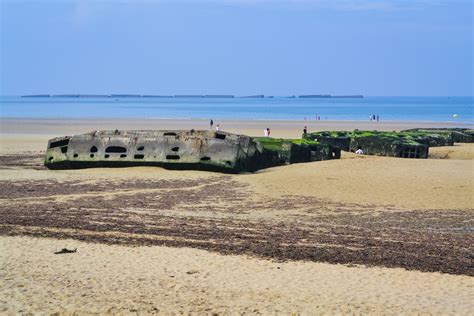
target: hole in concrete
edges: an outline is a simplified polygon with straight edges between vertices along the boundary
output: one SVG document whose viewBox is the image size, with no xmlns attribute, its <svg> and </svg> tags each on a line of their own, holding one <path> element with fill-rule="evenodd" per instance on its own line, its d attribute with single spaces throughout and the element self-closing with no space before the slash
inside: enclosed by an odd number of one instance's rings
<svg viewBox="0 0 474 316">
<path fill-rule="evenodd" d="M 76 158 L 78 157 L 78 154 L 74 154 L 73 157 Z"/>
<path fill-rule="evenodd" d="M 49 159 L 47 160 L 52 161 L 53 159 L 53 157 L 49 157 Z"/>
<path fill-rule="evenodd" d="M 90 150 L 91 153 L 94 153 L 98 151 L 98 150 L 96 146 L 92 146 Z"/>
<path fill-rule="evenodd" d="M 128 155 L 125 154 L 122 154 L 121 153 L 120 158 L 124 158 Z"/>
<path fill-rule="evenodd" d="M 51 143 L 50 146 L 50 148 L 54 148 L 58 147 L 67 146 L 69 143 L 69 139 L 65 139 L 57 141 Z"/>
<path fill-rule="evenodd" d="M 180 156 L 178 155 L 168 155 L 167 154 L 166 159 L 171 160 L 179 160 L 180 158 Z"/>
<path fill-rule="evenodd" d="M 211 160 L 211 158 L 206 156 L 203 157 L 202 156 L 200 160 L 203 161 L 207 161 Z"/>
<path fill-rule="evenodd" d="M 139 146 L 137 149 L 137 151 L 143 151 L 144 150 L 144 146 Z"/>
<path fill-rule="evenodd" d="M 227 135 L 223 134 L 216 133 L 216 136 L 214 136 L 218 139 L 221 139 L 223 140 L 227 137 L 225 136 Z"/>
<path fill-rule="evenodd" d="M 106 148 L 105 152 L 108 153 L 124 153 L 126 152 L 126 148 L 121 146 L 110 146 Z"/>
<path fill-rule="evenodd" d="M 136 154 L 135 156 L 134 154 L 134 159 L 143 159 L 144 157 L 144 155 L 142 154 Z"/>
<path fill-rule="evenodd" d="M 63 153 L 67 153 L 68 147 L 69 146 L 63 146 L 65 147 L 61 147 L 61 152 Z"/>
<path fill-rule="evenodd" d="M 173 147 L 171 150 L 175 152 L 177 152 L 179 149 L 179 147 Z"/>
<path fill-rule="evenodd" d="M 167 136 L 176 136 L 177 134 L 173 132 L 166 132 L 162 135 Z"/>
<path fill-rule="evenodd" d="M 108 158 L 111 156 L 109 154 L 104 154 L 106 155 L 103 157 Z"/>
<path fill-rule="evenodd" d="M 90 158 L 93 158 L 94 156 L 94 154 L 90 154 Z"/>
</svg>

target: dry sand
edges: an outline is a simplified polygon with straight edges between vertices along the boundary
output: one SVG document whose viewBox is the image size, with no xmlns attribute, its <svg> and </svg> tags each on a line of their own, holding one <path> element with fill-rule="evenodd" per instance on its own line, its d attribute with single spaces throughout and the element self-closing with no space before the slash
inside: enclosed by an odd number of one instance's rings
<svg viewBox="0 0 474 316">
<path fill-rule="evenodd" d="M 471 144 L 455 144 L 454 146 L 438 147 L 433 147 L 429 149 L 429 158 L 434 159 L 444 159 L 467 160 L 474 160 L 474 146 Z"/>
<path fill-rule="evenodd" d="M 435 314 L 470 315 L 474 307 L 473 301 L 474 291 L 471 277 L 411 271 L 400 269 L 353 267 L 310 262 L 290 262 L 282 263 L 241 256 L 223 256 L 205 251 L 186 248 L 109 246 L 100 244 L 89 244 L 72 240 L 60 240 L 19 237 L 0 237 L 0 273 L 2 280 L 0 291 L 0 313 L 10 314 L 25 313 L 132 313 L 236 313 L 289 314 L 293 313 L 316 314 Z M 52 253 L 66 247 L 79 249 L 73 254 L 56 255 Z"/>
<path fill-rule="evenodd" d="M 473 240 L 472 229 L 474 178 L 473 143 L 433 149 L 430 157 L 439 159 L 415 160 L 345 154 L 341 160 L 292 165 L 267 169 L 254 174 L 228 175 L 194 171 L 169 171 L 158 168 L 136 168 L 51 171 L 39 168 L 48 137 L 73 134 L 100 128 L 153 128 L 158 121 L 130 122 L 88 120 L 79 122 L 3 120 L 0 138 L 0 153 L 3 157 L 0 179 L 5 196 L 0 200 L 3 216 L 3 234 L 45 236 L 63 239 L 0 236 L 0 298 L 0 313 L 55 312 L 176 312 L 319 313 L 410 314 L 414 313 L 451 314 L 470 314 L 473 309 L 474 294 L 471 268 L 456 270 L 459 266 L 468 265 Z M 367 263 L 371 265 L 402 266 L 415 270 L 438 271 L 437 266 L 458 275 L 409 271 L 399 268 L 369 267 L 298 261 L 281 263 L 255 257 L 286 259 L 294 257 L 313 261 L 312 250 L 307 250 L 304 242 L 318 246 L 326 262 Z M 275 136 L 299 137 L 301 122 L 275 122 Z M 227 122 L 230 131 L 252 134 L 259 134 L 261 122 Z M 318 122 L 320 129 L 339 129 L 368 128 L 369 122 Z M 196 127 L 183 120 L 167 126 L 166 120 L 159 120 L 159 128 L 205 128 L 208 121 L 196 121 Z M 390 130 L 435 125 L 407 123 L 381 123 L 373 128 Z M 216 252 L 187 248 L 118 246 L 113 243 L 160 245 L 174 241 L 176 246 L 210 249 Z M 52 253 L 66 246 L 79 249 L 76 254 L 56 255 Z M 103 231 L 107 218 L 120 226 Z M 238 255 L 224 256 L 218 253 L 247 253 L 253 257 Z M 233 243 L 237 240 L 248 248 L 240 250 Z M 52 223 L 42 223 L 43 216 L 50 216 Z M 64 238 L 84 239 L 95 243 L 86 243 Z M 140 227 L 146 227 L 154 233 L 139 232 Z M 291 242 L 298 241 L 286 249 L 283 241 Z M 284 247 L 288 253 L 274 253 Z M 316 235 L 304 235 L 308 229 Z M 177 230 L 166 230 L 175 224 Z M 126 228 L 138 230 L 131 234 Z M 273 245 L 271 239 L 282 241 Z"/>
<path fill-rule="evenodd" d="M 383 205 L 407 208 L 424 209 L 443 208 L 447 209 L 470 208 L 474 207 L 474 159 L 457 160 L 457 156 L 471 157 L 474 150 L 474 144 L 462 144 L 455 147 L 442 147 L 445 151 L 449 150 L 453 159 L 441 160 L 426 160 L 368 156 L 360 156 L 349 153 L 343 153 L 342 160 L 336 160 L 303 164 L 297 164 L 260 171 L 256 174 L 241 176 L 242 180 L 255 185 L 256 189 L 263 194 L 274 195 L 306 195 L 343 202 Z"/>
</svg>

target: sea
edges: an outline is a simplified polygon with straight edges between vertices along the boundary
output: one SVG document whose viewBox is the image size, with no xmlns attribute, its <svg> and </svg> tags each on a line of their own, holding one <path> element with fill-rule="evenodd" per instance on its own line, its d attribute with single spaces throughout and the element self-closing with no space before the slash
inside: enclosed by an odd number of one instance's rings
<svg viewBox="0 0 474 316">
<path fill-rule="evenodd" d="M 474 97 L 375 97 L 369 96 L 361 98 L 301 98 L 297 97 L 231 98 L 214 97 L 210 98 L 186 97 L 145 97 L 131 96 L 85 97 L 70 96 L 46 97 L 35 97 L 1 96 L 0 101 L 0 118 L 52 118 L 56 119 L 61 118 L 78 119 L 87 118 L 180 119 L 215 119 L 260 120 L 334 120 L 369 120 L 370 115 L 378 115 L 381 121 L 420 121 L 474 123 Z"/>
</svg>

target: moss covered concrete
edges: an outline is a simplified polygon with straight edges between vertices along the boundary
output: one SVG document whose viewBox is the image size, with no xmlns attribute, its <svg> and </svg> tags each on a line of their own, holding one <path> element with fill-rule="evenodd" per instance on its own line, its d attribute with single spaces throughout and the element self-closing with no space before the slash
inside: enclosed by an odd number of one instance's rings
<svg viewBox="0 0 474 316">
<path fill-rule="evenodd" d="M 360 148 L 366 154 L 410 158 L 427 158 L 429 147 L 440 146 L 449 146 L 453 145 L 454 141 L 451 133 L 439 132 L 430 132 L 418 130 L 414 131 L 402 131 L 402 132 L 354 130 L 355 131 L 326 131 L 304 134 L 303 139 L 316 141 L 334 146 L 346 151 L 355 151 Z"/>
</svg>

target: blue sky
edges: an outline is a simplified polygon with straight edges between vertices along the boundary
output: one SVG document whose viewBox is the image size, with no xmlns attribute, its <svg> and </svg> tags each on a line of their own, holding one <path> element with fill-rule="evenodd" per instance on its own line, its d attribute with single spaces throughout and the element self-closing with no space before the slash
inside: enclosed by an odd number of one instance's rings
<svg viewBox="0 0 474 316">
<path fill-rule="evenodd" d="M 125 0 L 119 1 L 67 0 L 47 1 L 1 0 L 1 95 L 14 95 L 44 93 L 77 93 L 198 94 L 262 94 L 278 95 L 316 93 L 382 95 L 473 95 L 473 0 L 268 0 Z"/>
</svg>

